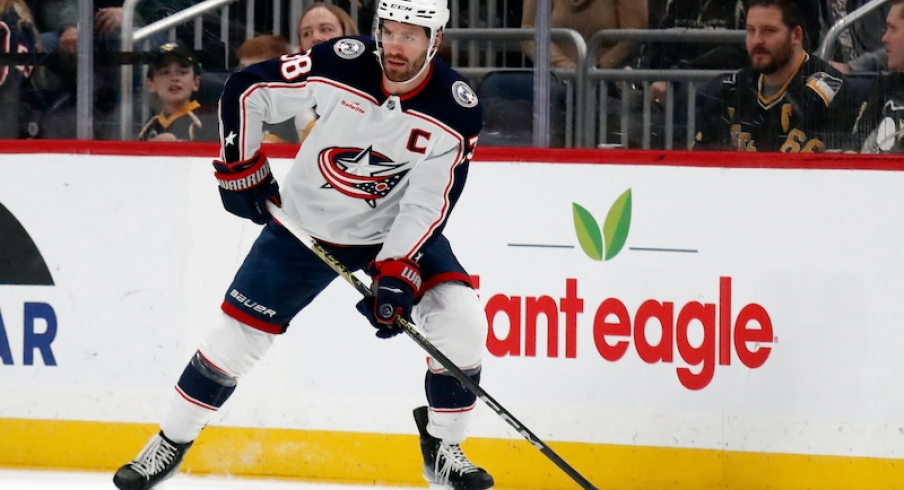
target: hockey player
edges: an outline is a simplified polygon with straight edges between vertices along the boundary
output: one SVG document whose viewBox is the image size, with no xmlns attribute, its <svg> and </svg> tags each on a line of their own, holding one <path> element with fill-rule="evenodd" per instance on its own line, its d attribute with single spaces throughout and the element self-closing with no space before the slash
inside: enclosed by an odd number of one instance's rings
<svg viewBox="0 0 904 490">
<path fill-rule="evenodd" d="M 380 0 L 375 17 L 374 37 L 343 37 L 319 44 L 307 52 L 289 55 L 252 66 L 229 77 L 220 102 L 221 156 L 214 164 L 224 207 L 232 213 L 265 226 L 227 291 L 218 323 L 204 338 L 176 384 L 176 392 L 160 429 L 137 457 L 117 471 L 113 482 L 122 490 L 146 490 L 175 473 L 190 446 L 213 415 L 233 393 L 239 379 L 256 364 L 297 313 L 308 304 L 336 277 L 335 273 L 268 215 L 266 201 L 281 202 L 285 212 L 351 270 L 364 269 L 373 277 L 374 300 L 357 304 L 383 339 L 398 334 L 392 323 L 397 316 L 413 318 L 427 339 L 476 382 L 481 375 L 481 358 L 487 329 L 485 314 L 464 270 L 441 232 L 462 190 L 482 120 L 477 98 L 463 78 L 435 58 L 450 13 L 444 0 Z M 469 461 L 460 448 L 477 399 L 431 358 L 425 381 L 427 405 L 414 411 L 424 461 L 423 474 L 430 484 L 455 490 L 485 490 L 493 487 L 493 477 Z M 261 124 L 287 120 L 300 110 L 316 106 L 319 119 L 282 184 L 282 195 L 261 149 Z"/>
<path fill-rule="evenodd" d="M 862 104 L 861 109 L 853 128 L 855 148 L 863 153 L 904 153 L 904 0 L 892 0 L 886 23 L 886 31 L 881 40 L 886 44 L 889 72 L 880 75 L 873 86 L 866 101 Z"/>
<path fill-rule="evenodd" d="M 748 5 L 746 46 L 751 64 L 722 79 L 718 97 L 710 104 L 704 101 L 703 117 L 695 149 L 754 151 L 807 152 L 842 148 L 853 118 L 850 112 L 854 102 L 842 74 L 822 60 L 810 55 L 803 49 L 804 29 L 800 7 L 794 0 L 751 0 Z"/>
</svg>

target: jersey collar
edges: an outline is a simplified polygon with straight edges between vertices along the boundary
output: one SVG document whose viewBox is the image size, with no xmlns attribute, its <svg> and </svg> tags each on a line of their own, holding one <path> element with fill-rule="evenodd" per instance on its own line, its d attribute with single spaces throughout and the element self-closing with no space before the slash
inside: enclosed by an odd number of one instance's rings
<svg viewBox="0 0 904 490">
<path fill-rule="evenodd" d="M 412 98 L 421 92 L 430 80 L 433 74 L 434 69 L 434 65 L 432 61 L 431 61 L 427 71 L 427 73 L 422 82 L 412 90 L 405 94 L 400 96 L 398 96 L 400 100 L 404 101 Z M 381 82 L 381 88 L 385 96 L 389 97 L 393 95 L 388 92 L 383 84 Z"/>
<path fill-rule="evenodd" d="M 157 117 L 158 121 L 163 128 L 167 128 L 177 119 L 195 109 L 200 107 L 200 103 L 196 101 L 190 101 L 169 116 L 166 116 L 162 111 Z"/>
<path fill-rule="evenodd" d="M 758 86 L 758 98 L 761 104 L 767 107 L 774 103 L 782 97 L 791 83 L 797 76 L 800 71 L 802 65 L 809 59 L 809 55 L 805 51 L 800 59 L 796 68 L 777 92 L 768 98 L 764 97 L 763 92 L 763 87 L 765 78 L 763 74 L 759 75 L 757 86 Z"/>
</svg>

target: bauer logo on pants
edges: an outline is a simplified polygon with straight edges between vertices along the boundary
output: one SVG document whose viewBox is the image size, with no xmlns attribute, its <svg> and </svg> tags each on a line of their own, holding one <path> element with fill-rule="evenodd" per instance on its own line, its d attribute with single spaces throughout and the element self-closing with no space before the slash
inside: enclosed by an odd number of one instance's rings
<svg viewBox="0 0 904 490">
<path fill-rule="evenodd" d="M 0 203 L 0 285 L 54 285 L 53 279 L 43 258 L 33 240 L 22 225 L 4 206 Z"/>
</svg>

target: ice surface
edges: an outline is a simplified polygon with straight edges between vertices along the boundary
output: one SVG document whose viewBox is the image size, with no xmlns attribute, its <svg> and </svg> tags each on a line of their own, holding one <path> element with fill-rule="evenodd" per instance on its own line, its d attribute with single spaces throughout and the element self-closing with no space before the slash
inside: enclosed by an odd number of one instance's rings
<svg viewBox="0 0 904 490">
<path fill-rule="evenodd" d="M 371 485 L 346 485 L 279 480 L 263 480 L 227 477 L 193 476 L 180 474 L 155 488 L 155 490 L 403 490 L 410 490 L 414 487 L 390 487 Z M 21 470 L 0 469 L 0 489 L 5 490 L 116 490 L 112 482 L 112 473 L 88 472 L 68 472 Z"/>
</svg>

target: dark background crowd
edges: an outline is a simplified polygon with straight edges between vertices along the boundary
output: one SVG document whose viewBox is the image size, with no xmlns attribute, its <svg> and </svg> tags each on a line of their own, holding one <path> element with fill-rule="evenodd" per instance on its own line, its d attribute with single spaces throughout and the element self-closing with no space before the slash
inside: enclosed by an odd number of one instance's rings
<svg viewBox="0 0 904 490">
<path fill-rule="evenodd" d="M 305 49 L 300 17 L 294 15 L 287 0 L 256 0 L 253 19 L 249 20 L 243 2 L 232 3 L 225 17 L 219 9 L 152 38 L 134 48 L 137 53 L 121 53 L 122 0 L 95 0 L 94 29 L 93 126 L 95 139 L 122 139 L 124 120 L 119 106 L 123 65 L 147 68 L 145 73 L 136 69 L 129 83 L 136 95 L 132 104 L 133 121 L 127 131 L 136 140 L 212 140 L 216 138 L 215 107 L 219 89 L 230 72 L 240 67 L 243 43 L 247 60 Z M 0 98 L 0 138 L 76 138 L 78 0 L 0 0 L 0 35 Z M 601 141 L 630 142 L 616 146 L 639 147 L 638 126 L 646 106 L 652 130 L 650 147 L 663 147 L 667 116 L 674 134 L 707 132 L 705 125 L 726 118 L 722 96 L 724 77 L 714 77 L 709 86 L 650 79 L 647 84 L 609 83 L 604 90 L 607 102 L 598 116 L 608 130 Z M 626 3 L 613 0 L 551 0 L 551 27 L 573 29 L 588 42 L 599 30 L 630 29 L 748 30 L 748 0 L 644 0 Z M 642 42 L 605 40 L 588 63 L 599 69 L 652 70 L 718 70 L 727 74 L 751 66 L 749 39 L 747 49 L 743 43 L 710 44 L 677 40 Z M 890 70 L 887 53 L 886 22 L 894 2 L 890 1 L 842 32 L 833 46 L 826 73 L 845 81 L 847 102 L 859 110 L 879 75 Z M 801 30 L 800 48 L 812 58 L 834 24 L 867 2 L 863 0 L 786 0 L 795 6 Z M 533 28 L 537 2 L 533 0 L 495 2 L 496 12 L 486 12 L 485 2 L 455 2 L 452 27 Z M 530 68 L 537 49 L 531 41 L 510 43 L 493 56 L 464 49 L 453 52 L 448 41 L 440 56 L 460 66 Z M 328 15 L 343 27 L 335 35 L 370 34 L 374 2 L 362 0 L 353 5 L 342 1 L 326 3 L 336 10 Z M 146 26 L 196 4 L 194 0 L 145 0 L 137 4 L 136 26 Z M 855 125 L 858 110 L 842 115 L 846 127 L 836 130 L 862 133 L 848 142 L 825 145 L 822 150 L 858 151 L 871 128 Z M 552 69 L 575 70 L 579 58 L 573 45 L 555 40 L 549 49 Z M 186 100 L 167 100 L 156 77 L 175 76 L 183 71 Z M 304 136 L 304 117 L 270 130 L 274 141 L 298 142 Z M 488 126 L 505 133 L 508 121 L 530 118 L 530 106 L 516 117 L 495 117 L 504 124 L 496 129 L 492 113 L 487 114 Z M 697 148 L 738 149 L 737 135 L 718 136 L 732 144 L 697 144 Z M 308 40 L 329 37 L 307 29 Z M 742 87 L 739 97 L 757 98 L 756 89 L 747 94 Z M 882 90 L 895 90 L 895 84 L 885 80 Z M 631 121 L 624 126 L 625 107 Z M 760 152 L 772 147 L 763 143 Z"/>
</svg>

